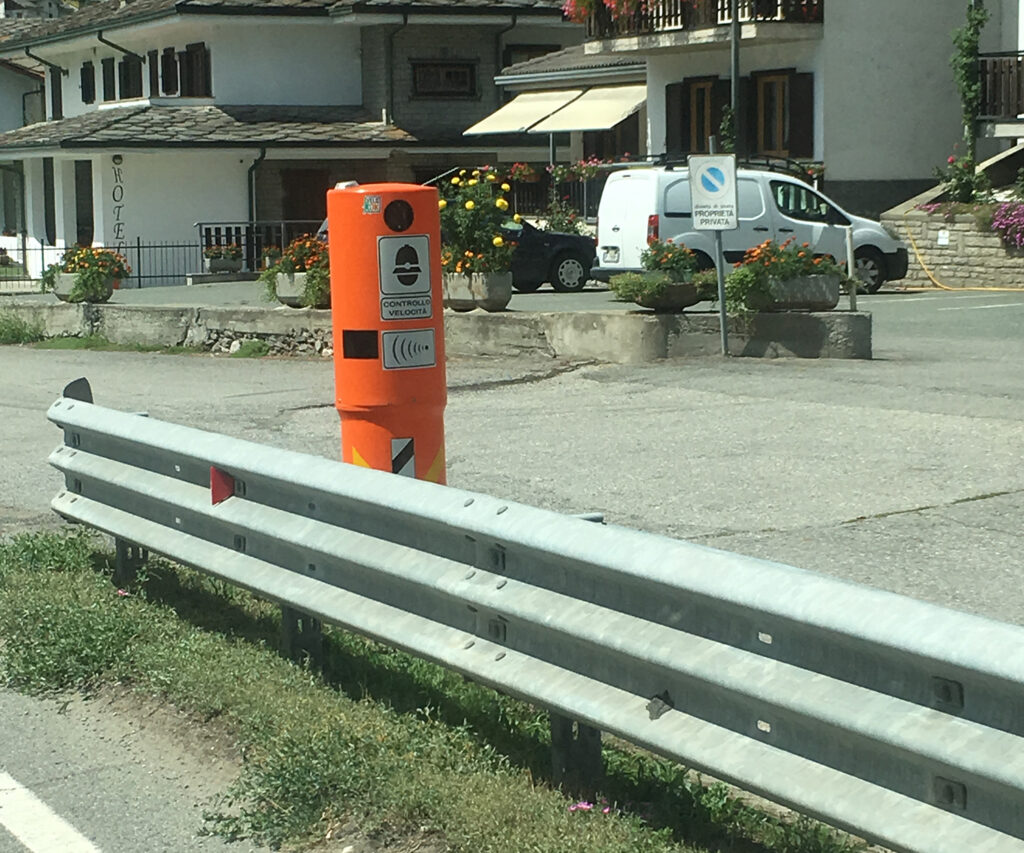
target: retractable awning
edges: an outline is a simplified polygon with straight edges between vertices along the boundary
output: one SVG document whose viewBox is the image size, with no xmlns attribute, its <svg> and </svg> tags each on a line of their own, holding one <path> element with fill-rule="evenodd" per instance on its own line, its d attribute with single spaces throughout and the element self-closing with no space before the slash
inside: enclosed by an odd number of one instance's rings
<svg viewBox="0 0 1024 853">
<path fill-rule="evenodd" d="M 499 109 L 465 131 L 462 135 L 475 135 L 526 131 L 543 119 L 574 101 L 583 93 L 582 89 L 563 90 L 521 93 Z"/>
<path fill-rule="evenodd" d="M 590 88 L 580 96 L 529 128 L 528 133 L 550 133 L 570 131 L 608 130 L 638 110 L 646 99 L 646 85 L 628 85 L 623 86 Z"/>
</svg>

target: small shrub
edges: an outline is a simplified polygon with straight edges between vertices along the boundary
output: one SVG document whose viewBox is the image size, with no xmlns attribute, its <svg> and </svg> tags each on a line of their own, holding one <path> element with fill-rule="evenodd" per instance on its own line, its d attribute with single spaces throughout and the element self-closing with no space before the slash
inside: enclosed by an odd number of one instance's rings
<svg viewBox="0 0 1024 853">
<path fill-rule="evenodd" d="M 746 251 L 743 258 L 725 279 L 726 305 L 728 313 L 738 315 L 762 310 L 772 302 L 771 285 L 772 280 L 786 280 L 802 276 L 837 274 L 843 282 L 846 278 L 845 271 L 830 256 L 814 255 L 807 242 L 796 246 L 792 238 L 780 244 L 770 240 Z"/>
<path fill-rule="evenodd" d="M 583 221 L 579 214 L 571 204 L 567 195 L 560 198 L 552 197 L 548 204 L 538 215 L 547 222 L 544 231 L 577 234 L 582 233 Z"/>
<path fill-rule="evenodd" d="M 304 307 L 325 308 L 330 307 L 330 274 L 328 245 L 322 238 L 308 233 L 295 239 L 278 255 L 270 249 L 264 250 L 263 257 L 267 266 L 260 276 L 266 288 L 266 296 L 269 301 L 274 301 L 277 297 L 276 286 L 277 274 L 307 273 L 302 300 Z"/>
<path fill-rule="evenodd" d="M 58 263 L 51 265 L 44 270 L 41 277 L 41 286 L 44 291 L 52 290 L 56 284 L 58 275 L 62 273 L 74 273 L 76 282 L 66 299 L 70 302 L 96 303 L 108 301 L 110 294 L 111 283 L 128 277 L 132 271 L 124 256 L 113 250 L 77 245 L 67 251 Z"/>
<path fill-rule="evenodd" d="M 952 155 L 948 158 L 946 168 L 936 167 L 934 173 L 942 184 L 945 192 L 950 201 L 964 203 L 982 200 L 988 197 L 991 190 L 991 182 L 985 173 L 977 170 L 975 160 L 965 156 L 958 158 Z"/>
<path fill-rule="evenodd" d="M 260 358 L 269 354 L 270 350 L 270 346 L 265 340 L 257 339 L 246 339 L 241 342 L 240 347 L 233 353 L 231 353 L 231 357 L 240 358 Z"/>
<path fill-rule="evenodd" d="M 0 344 L 22 344 L 36 342 L 42 340 L 45 336 L 41 323 L 31 323 L 13 314 L 5 312 L 0 314 Z"/>
<path fill-rule="evenodd" d="M 997 206 L 992 214 L 991 223 L 991 229 L 999 234 L 1005 245 L 1016 248 L 1024 248 L 1024 204 L 1017 202 L 1009 202 Z"/>
<path fill-rule="evenodd" d="M 675 244 L 671 238 L 664 241 L 656 240 L 651 241 L 641 255 L 641 262 L 645 270 L 664 272 L 674 281 L 687 281 L 697 269 L 697 264 L 694 252 L 682 244 Z"/>
<path fill-rule="evenodd" d="M 219 244 L 206 247 L 203 251 L 204 258 L 211 259 L 220 259 L 239 260 L 242 256 L 242 248 L 238 245 L 233 243 L 224 245 Z"/>
<path fill-rule="evenodd" d="M 717 301 L 718 297 L 718 274 L 715 268 L 702 270 L 693 274 L 691 281 L 697 287 L 698 293 L 703 301 Z"/>
</svg>

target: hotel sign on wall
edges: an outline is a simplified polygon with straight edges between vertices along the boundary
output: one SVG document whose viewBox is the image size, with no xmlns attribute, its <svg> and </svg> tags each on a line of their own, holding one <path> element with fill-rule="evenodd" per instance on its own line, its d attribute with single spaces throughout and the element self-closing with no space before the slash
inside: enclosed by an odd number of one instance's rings
<svg viewBox="0 0 1024 853">
<path fill-rule="evenodd" d="M 125 215 L 125 186 L 123 160 L 122 155 L 113 155 L 111 162 L 112 176 L 111 201 L 112 223 L 112 233 L 115 251 L 125 255 L 127 247 L 127 237 Z"/>
</svg>

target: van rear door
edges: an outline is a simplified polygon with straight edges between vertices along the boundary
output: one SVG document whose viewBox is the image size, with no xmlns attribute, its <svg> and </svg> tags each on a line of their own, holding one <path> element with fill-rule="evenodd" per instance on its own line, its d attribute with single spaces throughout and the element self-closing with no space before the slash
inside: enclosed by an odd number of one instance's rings
<svg viewBox="0 0 1024 853">
<path fill-rule="evenodd" d="M 655 213 L 654 198 L 655 175 L 650 170 L 631 169 L 611 174 L 605 185 L 599 205 L 597 243 L 597 268 L 612 274 L 629 270 L 641 270 L 640 256 L 647 246 L 648 217 Z"/>
</svg>

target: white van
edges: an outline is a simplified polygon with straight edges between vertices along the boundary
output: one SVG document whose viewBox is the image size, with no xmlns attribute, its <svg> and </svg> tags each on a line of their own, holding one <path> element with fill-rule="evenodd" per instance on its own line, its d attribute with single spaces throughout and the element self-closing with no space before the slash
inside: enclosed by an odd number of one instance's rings
<svg viewBox="0 0 1024 853">
<path fill-rule="evenodd" d="M 721 233 L 726 264 L 738 262 L 746 250 L 771 238 L 781 243 L 792 237 L 799 243 L 808 243 L 816 255 L 830 255 L 842 263 L 846 259 L 845 227 L 852 224 L 855 263 L 859 275 L 869 293 L 877 291 L 884 282 L 905 278 L 908 266 L 908 250 L 876 221 L 848 214 L 834 202 L 801 181 L 786 174 L 767 170 L 738 168 L 737 173 L 739 228 Z M 640 256 L 651 239 L 672 240 L 696 251 L 701 268 L 714 267 L 714 232 L 693 230 L 688 169 L 684 167 L 660 166 L 632 168 L 610 174 L 599 202 L 597 232 L 597 256 L 590 277 L 605 282 L 614 274 L 642 269 Z"/>
</svg>

